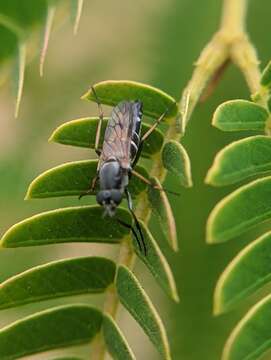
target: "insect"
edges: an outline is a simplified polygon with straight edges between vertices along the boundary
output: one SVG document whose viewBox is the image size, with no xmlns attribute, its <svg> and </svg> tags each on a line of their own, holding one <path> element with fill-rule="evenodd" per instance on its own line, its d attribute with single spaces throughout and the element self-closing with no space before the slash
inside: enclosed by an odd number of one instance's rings
<svg viewBox="0 0 271 360">
<path fill-rule="evenodd" d="M 94 87 L 91 88 L 95 97 L 99 111 L 99 120 L 96 133 L 95 144 L 95 150 L 99 158 L 97 173 L 92 181 L 90 189 L 86 192 L 81 194 L 79 198 L 94 191 L 97 182 L 99 179 L 100 190 L 97 192 L 96 199 L 99 204 L 104 207 L 104 214 L 111 217 L 115 216 L 116 210 L 123 198 L 127 199 L 128 208 L 134 220 L 135 226 L 138 231 L 140 238 L 133 227 L 120 219 L 116 218 L 119 223 L 131 230 L 136 240 L 140 250 L 147 254 L 147 250 L 142 231 L 138 220 L 133 210 L 132 200 L 131 195 L 128 189 L 129 181 L 132 175 L 137 177 L 142 181 L 159 190 L 164 190 L 153 185 L 150 181 L 134 170 L 134 168 L 140 156 L 144 142 L 151 134 L 157 126 L 163 119 L 168 111 L 162 114 L 143 136 L 141 136 L 141 128 L 143 103 L 139 100 L 131 101 L 123 101 L 113 108 L 112 113 L 107 125 L 104 137 L 102 148 L 99 149 L 102 122 L 104 117 L 102 108 Z"/>
</svg>

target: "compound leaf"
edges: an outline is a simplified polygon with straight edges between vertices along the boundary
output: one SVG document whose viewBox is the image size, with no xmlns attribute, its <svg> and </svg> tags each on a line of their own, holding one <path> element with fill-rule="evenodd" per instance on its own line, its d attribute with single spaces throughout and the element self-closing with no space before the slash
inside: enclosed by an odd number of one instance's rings
<svg viewBox="0 0 271 360">
<path fill-rule="evenodd" d="M 170 353 L 169 346 L 165 330 L 161 320 L 151 301 L 135 277 L 127 267 L 123 266 L 119 266 L 116 277 L 116 284 L 117 290 L 120 300 L 123 305 L 131 314 L 140 325 L 148 336 L 154 345 L 163 357 L 163 358 L 167 360 L 171 358 Z"/>
<path fill-rule="evenodd" d="M 16 247 L 42 245 L 69 242 L 92 242 L 117 243 L 121 241 L 122 237 L 128 234 L 129 230 L 117 224 L 115 220 L 108 217 L 102 218 L 103 210 L 100 206 L 82 206 L 80 207 L 74 207 L 59 209 L 42 213 L 24 220 L 19 223 L 12 226 L 2 237 L 0 245 L 7 248 Z M 118 217 L 122 218 L 125 222 L 131 221 L 130 214 L 125 209 L 118 208 Z"/>
<path fill-rule="evenodd" d="M 265 130 L 265 125 L 269 115 L 266 109 L 259 105 L 249 101 L 245 100 L 232 100 L 222 103 L 216 110 L 213 117 L 213 125 L 221 130 L 226 131 L 251 130 Z"/>
<path fill-rule="evenodd" d="M 0 284 L 0 309 L 13 307 L 28 303 L 40 301 L 47 299 L 86 293 L 100 293 L 105 291 L 109 285 L 113 282 L 115 274 L 115 263 L 108 259 L 96 257 L 84 257 L 80 258 L 74 258 L 51 262 L 43 265 L 37 266 L 24 272 L 12 277 Z"/>
<path fill-rule="evenodd" d="M 78 196 L 90 189 L 92 180 L 93 180 L 97 173 L 98 160 L 84 160 L 82 161 L 76 161 L 63 164 L 49 170 L 43 173 L 33 180 L 28 189 L 26 199 L 33 199 L 66 196 Z M 144 190 L 147 185 L 135 176 L 132 176 L 129 184 L 129 188 L 133 196 L 138 194 Z M 148 173 L 143 167 L 137 166 L 135 170 L 145 177 L 148 177 Z M 95 190 L 92 195 L 96 194 L 97 188 Z"/>
<path fill-rule="evenodd" d="M 110 354 L 114 360 L 134 360 L 136 359 L 134 355 L 122 333 L 118 326 L 114 320 L 109 314 L 105 314 L 104 316 L 102 328 L 103 332 L 104 339 L 108 350 Z"/>
<path fill-rule="evenodd" d="M 165 192 L 156 189 L 150 186 L 148 190 L 148 195 L 149 201 L 154 213 L 158 219 L 160 224 L 162 225 L 161 228 L 174 251 L 178 251 L 178 244 L 176 226 L 174 216 L 167 196 Z M 153 181 L 154 185 L 162 188 L 161 184 L 157 178 L 154 178 Z"/>
<path fill-rule="evenodd" d="M 178 112 L 178 107 L 174 98 L 159 89 L 139 82 L 122 80 L 116 81 L 111 80 L 97 83 L 93 86 L 99 100 L 102 104 L 115 106 L 120 102 L 126 100 L 141 100 L 143 103 L 143 113 L 153 118 L 157 118 L 167 111 L 167 118 L 176 116 Z M 90 90 L 81 98 L 97 102 L 96 99 L 91 87 Z"/>
<path fill-rule="evenodd" d="M 99 119 L 98 117 L 91 117 L 87 118 L 82 118 L 70 121 L 61 125 L 54 131 L 49 140 L 58 143 L 62 144 L 67 145 L 90 148 L 94 149 L 96 133 Z M 156 153 L 161 149 L 163 142 L 164 137 L 162 133 L 159 129 L 155 129 L 152 133 L 146 140 L 144 143 L 142 151 L 142 156 L 147 158 Z M 108 118 L 104 118 L 102 125 L 101 136 L 99 145 L 101 149 L 103 141 Z M 150 125 L 142 123 L 142 134 L 149 130 Z"/>
<path fill-rule="evenodd" d="M 61 347 L 66 347 L 83 343 L 90 343 L 93 338 L 101 329 L 103 317 L 100 311 L 87 305 L 79 304 L 71 304 L 73 305 L 60 306 L 34 314 L 16 322 L 0 330 L 0 356 L 1 360 L 10 360 L 40 352 Z"/>
<path fill-rule="evenodd" d="M 169 140 L 171 141 L 166 142 L 162 150 L 162 156 L 163 166 L 179 180 L 181 185 L 185 187 L 192 187 L 192 178 L 191 171 L 190 160 L 187 153 L 185 149 L 181 144 L 174 140 Z"/>
<path fill-rule="evenodd" d="M 256 225 L 257 225 L 270 218 L 271 214 L 271 177 L 267 177 L 265 178 L 256 180 L 246 185 L 239 188 L 219 202 L 212 211 L 207 222 L 207 242 L 212 243 L 217 243 L 226 241 L 239 235 Z"/>
<path fill-rule="evenodd" d="M 222 360 L 253 360 L 260 359 L 263 354 L 271 348 L 271 340 L 270 323 L 268 320 L 270 316 L 271 308 L 271 296 L 269 295 L 262 300 L 253 307 L 248 312 L 235 328 L 228 339 L 223 352 Z"/>
<path fill-rule="evenodd" d="M 271 276 L 271 233 L 268 232 L 244 248 L 231 262 L 223 272 L 217 284 L 214 296 L 214 311 L 216 315 L 227 311 L 237 305 L 241 301 L 245 299 L 250 295 L 254 293 L 266 284 L 270 282 Z"/>
<path fill-rule="evenodd" d="M 208 172 L 206 179 L 206 183 L 216 186 L 221 186 L 231 184 L 251 176 L 271 171 L 271 138 L 263 135 L 259 135 L 239 140 L 232 143 L 221 150 L 217 155 L 212 166 Z"/>
</svg>

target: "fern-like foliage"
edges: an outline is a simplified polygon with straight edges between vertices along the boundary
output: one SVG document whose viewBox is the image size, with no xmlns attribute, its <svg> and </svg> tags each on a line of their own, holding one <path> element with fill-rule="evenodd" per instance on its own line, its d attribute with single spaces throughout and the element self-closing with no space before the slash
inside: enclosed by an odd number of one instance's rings
<svg viewBox="0 0 271 360">
<path fill-rule="evenodd" d="M 212 211 L 207 222 L 207 241 L 212 244 L 224 242 L 230 240 L 267 220 L 270 220 L 271 212 L 271 179 L 270 175 L 271 165 L 270 108 L 271 63 L 269 63 L 262 74 L 260 88 L 257 93 L 252 95 L 252 101 L 242 100 L 236 100 L 225 102 L 217 108 L 213 118 L 213 125 L 224 131 L 254 130 L 263 134 L 248 137 L 234 142 L 227 146 L 218 153 L 207 175 L 206 182 L 214 186 L 222 186 L 232 184 L 253 177 L 261 177 L 241 186 L 218 203 Z M 222 314 L 232 309 L 270 282 L 271 270 L 271 233 L 267 232 L 244 248 L 229 264 L 220 277 L 216 286 L 214 297 L 214 311 L 216 315 Z M 271 296 L 268 295 L 249 310 L 232 332 L 225 346 L 223 354 L 223 360 L 258 359 L 271 347 L 270 324 L 269 319 L 271 308 Z"/>
<path fill-rule="evenodd" d="M 97 205 L 70 207 L 41 213 L 16 224 L 5 233 L 1 241 L 1 248 L 10 248 L 65 243 L 83 242 L 92 243 L 110 243 L 120 247 L 120 259 L 115 261 L 100 257 L 85 257 L 66 259 L 55 261 L 30 269 L 7 280 L 0 286 L 0 308 L 3 309 L 44 300 L 79 294 L 105 293 L 105 303 L 102 311 L 90 305 L 73 303 L 56 307 L 31 315 L 8 326 L 0 331 L 0 356 L 2 360 L 13 359 L 46 350 L 86 343 L 95 343 L 95 355 L 99 354 L 102 359 L 106 348 L 114 359 L 124 360 L 135 359 L 134 354 L 117 324 L 115 318 L 116 309 L 120 303 L 128 310 L 142 328 L 162 357 L 167 360 L 171 358 L 169 344 L 163 323 L 151 300 L 132 271 L 132 263 L 136 254 L 144 263 L 163 290 L 175 301 L 179 299 L 173 275 L 166 259 L 148 227 L 148 220 L 152 212 L 156 216 L 172 248 L 177 251 L 177 237 L 174 218 L 166 193 L 151 189 L 147 192 L 146 184 L 136 178 L 132 178 L 129 185 L 132 195 L 136 197 L 136 213 L 140 219 L 144 237 L 147 245 L 147 257 L 140 252 L 128 229 L 122 227 L 113 219 L 102 217 L 103 210 Z M 180 180 L 180 185 L 191 186 L 191 177 L 189 160 L 184 148 L 167 134 L 156 129 L 144 144 L 142 155 L 145 164 L 150 164 L 147 171 L 140 162 L 136 170 L 146 177 L 152 177 L 156 183 L 163 183 L 167 170 Z M 32 182 L 27 193 L 26 199 L 37 199 L 62 196 L 77 196 L 89 188 L 91 180 L 96 174 L 97 160 L 80 160 L 58 166 L 43 173 Z M 120 100 L 139 99 L 144 103 L 144 114 L 154 118 L 159 117 L 166 109 L 170 109 L 166 121 L 172 133 L 175 126 L 175 119 L 178 114 L 178 106 L 172 97 L 157 89 L 144 84 L 127 81 L 106 81 L 95 85 L 95 89 L 102 104 L 116 105 Z M 54 131 L 50 140 L 65 145 L 94 148 L 95 136 L 98 121 L 98 117 L 86 117 L 63 124 Z M 125 208 L 119 208 L 118 217 L 126 222 L 132 222 L 130 214 Z M 83 98 L 94 100 L 91 89 Z M 143 124 L 143 133 L 149 129 L 151 125 Z M 102 130 L 104 132 L 107 120 L 105 118 Z"/>
<path fill-rule="evenodd" d="M 32 43 L 35 33 L 43 28 L 43 31 L 40 60 L 40 74 L 42 77 L 45 58 L 48 47 L 49 39 L 54 20 L 54 16 L 57 8 L 63 5 L 67 1 L 61 0 L 9 0 L 0 2 L 0 41 L 1 45 L 0 54 L 0 64 L 1 80 L 3 81 L 6 77 L 9 64 L 13 62 L 13 75 L 16 88 L 16 101 L 15 114 L 17 117 L 21 100 L 23 88 L 25 67 L 28 59 L 33 55 L 27 50 L 34 47 L 28 45 Z M 83 0 L 70 0 L 70 9 L 74 23 L 74 32 L 76 33 L 78 28 L 83 5 Z M 34 46 L 39 48 L 39 45 Z"/>
</svg>

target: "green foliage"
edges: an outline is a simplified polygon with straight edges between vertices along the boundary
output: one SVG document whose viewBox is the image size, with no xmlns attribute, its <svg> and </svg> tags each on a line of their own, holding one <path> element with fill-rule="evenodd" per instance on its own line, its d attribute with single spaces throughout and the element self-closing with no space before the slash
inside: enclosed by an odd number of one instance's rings
<svg viewBox="0 0 271 360">
<path fill-rule="evenodd" d="M 162 356 L 166 359 L 171 359 L 170 355 L 168 342 L 163 324 L 156 310 L 152 304 L 149 298 L 135 277 L 127 267 L 123 266 L 119 266 L 116 277 L 116 285 L 118 294 L 121 302 L 141 326 Z"/>
<path fill-rule="evenodd" d="M 244 359 L 255 360 L 260 358 L 271 347 L 270 326 L 269 318 L 271 309 L 271 297 L 270 295 L 266 297 L 253 307 L 250 310 L 234 329 L 229 338 L 224 349 L 222 360 L 235 360 Z"/>
<path fill-rule="evenodd" d="M 187 152 L 181 144 L 174 140 L 169 140 L 171 141 L 166 142 L 162 150 L 162 158 L 164 166 L 168 171 L 178 178 L 182 186 L 188 187 L 192 187 L 192 182 L 191 167 L 189 158 Z"/>
<path fill-rule="evenodd" d="M 6 248 L 43 245 L 70 242 L 93 242 L 116 243 L 120 242 L 122 236 L 128 233 L 128 229 L 123 229 L 117 226 L 115 221 L 108 217 L 102 218 L 103 210 L 100 206 L 82 206 L 80 207 L 73 207 L 54 210 L 42 213 L 29 218 L 11 227 L 3 236 L 1 242 L 1 246 Z M 118 213 L 121 218 L 126 221 L 130 218 L 129 213 L 123 209 L 119 209 Z"/>
<path fill-rule="evenodd" d="M 113 283 L 115 274 L 115 263 L 108 259 L 96 257 L 84 257 L 82 258 L 75 258 L 56 261 L 41 265 L 26 271 L 11 278 L 4 282 L 0 286 L 0 309 L 10 308 L 24 304 L 54 298 L 89 293 L 101 293 L 105 291 L 109 285 Z"/>
<path fill-rule="evenodd" d="M 0 330 L 0 356 L 2 360 L 11 360 L 38 352 L 63 347 L 85 343 L 89 343 L 100 330 L 102 325 L 103 317 L 100 311 L 87 305 L 74 304 L 51 308 L 51 309 L 34 314 L 16 322 Z"/>
<path fill-rule="evenodd" d="M 164 359 L 170 359 L 169 345 L 164 327 L 151 301 L 130 270 L 120 264 L 104 258 L 87 257 L 61 260 L 38 266 L 30 269 L 7 280 L 0 285 L 0 308 L 7 308 L 48 299 L 74 295 L 105 292 L 105 296 L 116 297 L 115 301 L 121 301 L 138 321 Z M 173 274 L 167 261 L 147 226 L 141 221 L 141 225 L 147 249 L 147 255 L 140 252 L 135 239 L 131 239 L 130 229 L 119 225 L 115 218 L 103 217 L 103 209 L 98 205 L 61 208 L 41 213 L 24 220 L 10 228 L 1 238 L 1 248 L 8 248 L 80 242 L 99 243 L 110 243 L 129 248 L 130 256 L 135 252 L 144 263 L 164 291 L 175 301 L 179 300 Z M 110 314 L 101 312 L 88 306 L 72 304 L 68 306 L 51 309 L 21 320 L 0 332 L 0 358 L 5 360 L 49 349 L 68 346 L 90 341 L 94 336 L 99 334 L 96 339 L 102 339 L 101 332 L 103 332 L 104 344 L 114 359 L 135 359 L 125 338 Z M 89 190 L 91 183 L 97 172 L 98 160 L 85 160 L 65 163 L 43 173 L 31 183 L 27 192 L 26 199 L 38 199 L 63 196 L 77 196 Z M 168 109 L 170 117 L 177 114 L 178 108 L 173 98 L 159 90 L 143 84 L 125 81 L 126 82 L 105 82 L 94 85 L 102 103 L 111 104 L 123 100 L 138 98 L 143 101 L 145 113 L 156 117 Z M 71 121 L 61 126 L 53 133 L 51 140 L 68 145 L 93 148 L 98 120 L 96 116 Z M 173 215 L 165 192 L 157 190 L 150 190 L 149 197 L 153 210 L 166 225 L 165 234 L 173 248 L 177 249 L 177 237 Z M 160 160 L 160 154 L 164 141 L 164 134 L 156 128 L 144 146 L 143 155 L 146 163 Z M 133 175 L 128 187 L 137 202 L 141 199 L 144 206 L 148 206 L 146 184 Z M 116 217 L 129 224 L 133 222 L 131 216 L 126 209 L 118 208 Z M 138 164 L 135 170 L 149 180 L 148 171 Z M 18 346 L 10 346 L 15 337 L 18 341 Z M 143 125 L 143 133 L 150 129 L 150 125 Z M 32 328 L 38 339 L 32 338 Z M 104 120 L 103 127 L 103 133 L 108 119 Z M 26 345 L 26 332 L 30 334 Z M 1 343 L 5 344 L 1 356 Z M 176 154 L 175 163 L 179 166 Z M 155 179 L 156 184 L 160 185 L 159 180 Z M 91 98 L 91 91 L 87 96 Z"/>
<path fill-rule="evenodd" d="M 265 178 L 256 180 L 239 188 L 219 202 L 210 214 L 207 225 L 207 241 L 213 243 L 226 241 L 235 237 L 250 229 L 250 228 L 263 222 L 264 221 L 269 219 L 271 214 L 271 177 L 267 177 Z"/>
<path fill-rule="evenodd" d="M 206 179 L 206 182 L 214 186 L 222 186 L 234 183 L 255 175 L 259 175 L 271 171 L 271 138 L 262 135 L 258 135 L 233 142 L 221 150 L 217 155 L 212 166 L 208 172 Z"/>
<path fill-rule="evenodd" d="M 271 176 L 266 176 L 241 186 L 223 199 L 212 210 L 207 223 L 207 243 L 219 243 L 232 239 L 269 219 L 271 215 Z M 218 315 L 230 310 L 270 282 L 270 256 L 271 238 L 269 232 L 260 237 L 240 251 L 223 272 L 217 283 L 214 295 L 214 313 Z M 220 151 L 217 155 L 212 166 L 207 175 L 206 182 L 215 186 L 221 186 L 231 184 L 251 177 L 268 173 L 271 169 L 271 146 L 270 137 L 266 135 L 257 135 L 233 142 Z M 270 295 L 259 302 L 249 311 L 232 332 L 225 346 L 222 358 L 223 360 L 258 359 L 271 347 L 270 326 L 267 315 L 270 311 Z M 213 125 L 225 131 L 244 130 L 261 130 L 270 133 L 270 119 L 268 94 L 271 81 L 270 80 L 271 69 L 269 63 L 263 73 L 261 79 L 261 85 L 258 92 L 252 96 L 253 102 L 242 100 L 229 101 L 219 106 L 215 112 L 213 120 Z"/>
<path fill-rule="evenodd" d="M 266 122 L 268 118 L 268 113 L 266 109 L 259 105 L 249 101 L 245 100 L 232 100 L 224 103 L 219 106 L 216 110 L 213 117 L 213 125 L 221 130 L 226 131 L 253 130 L 264 130 Z"/>
<path fill-rule="evenodd" d="M 271 233 L 268 232 L 244 248 L 231 262 L 223 272 L 217 284 L 214 296 L 214 313 L 219 314 L 227 311 L 239 304 L 239 302 L 243 300 L 260 289 L 266 284 L 270 282 L 271 276 Z"/>
<path fill-rule="evenodd" d="M 167 111 L 166 117 L 173 117 L 177 115 L 178 110 L 178 106 L 174 98 L 162 91 L 158 89 L 148 85 L 132 81 L 124 81 L 106 81 L 93 85 L 98 98 L 103 104 L 114 106 L 123 100 L 133 100 L 140 99 L 143 103 L 143 113 L 153 118 L 157 118 Z M 96 99 L 91 88 L 82 98 L 87 100 L 96 101 Z"/>
<path fill-rule="evenodd" d="M 103 334 L 107 348 L 110 354 L 114 360 L 134 360 L 136 359 L 129 346 L 121 331 L 116 323 L 110 315 L 106 314 L 104 316 L 102 330 L 103 328 Z"/>
</svg>

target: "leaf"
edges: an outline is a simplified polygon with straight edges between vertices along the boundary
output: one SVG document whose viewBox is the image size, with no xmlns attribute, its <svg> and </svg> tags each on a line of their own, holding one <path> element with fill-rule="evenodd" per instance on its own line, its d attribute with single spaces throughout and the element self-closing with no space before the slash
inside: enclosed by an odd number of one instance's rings
<svg viewBox="0 0 271 360">
<path fill-rule="evenodd" d="M 62 144 L 90 148 L 94 149 L 95 145 L 95 140 L 99 117 L 90 117 L 88 118 L 83 118 L 70 121 L 60 126 L 54 131 L 49 140 L 55 142 Z M 154 154 L 158 152 L 161 148 L 163 143 L 163 134 L 156 128 L 152 133 L 146 140 L 144 143 L 141 156 L 145 157 L 149 157 Z M 100 141 L 99 146 L 102 147 L 102 143 L 104 138 L 105 129 L 107 124 L 108 118 L 104 118 L 102 125 Z M 142 134 L 143 134 L 150 129 L 150 125 L 146 124 L 142 124 Z"/>
<path fill-rule="evenodd" d="M 221 130 L 226 131 L 253 130 L 265 130 L 265 124 L 267 120 L 269 115 L 266 109 L 259 105 L 249 101 L 245 100 L 233 100 L 222 103 L 216 110 L 213 117 L 212 124 Z"/>
<path fill-rule="evenodd" d="M 239 235 L 266 220 L 270 219 L 271 213 L 271 177 L 268 177 L 256 180 L 246 185 L 239 188 L 219 202 L 212 211 L 207 222 L 207 242 L 212 243 L 217 243 L 226 241 Z"/>
<path fill-rule="evenodd" d="M 102 328 L 103 332 L 104 339 L 108 350 L 110 354 L 114 360 L 136 360 L 136 359 L 126 340 L 114 320 L 109 314 L 105 314 L 104 316 Z"/>
<path fill-rule="evenodd" d="M 222 360 L 255 360 L 260 358 L 271 346 L 271 340 L 270 323 L 269 321 L 271 309 L 271 296 L 269 295 L 252 307 L 242 320 L 237 325 L 228 339 L 223 352 Z"/>
<path fill-rule="evenodd" d="M 107 105 L 115 106 L 120 102 L 126 100 L 141 100 L 143 103 L 143 113 L 148 116 L 155 118 L 159 118 L 164 112 L 168 111 L 166 118 L 168 118 L 176 116 L 178 112 L 178 107 L 174 98 L 159 89 L 142 83 L 131 81 L 122 80 L 116 81 L 111 80 L 98 83 L 92 86 L 94 87 L 98 98 L 101 103 Z M 90 100 L 96 102 L 96 99 L 91 88 L 88 92 L 82 96 L 82 99 Z"/>
<path fill-rule="evenodd" d="M 212 166 L 208 172 L 206 179 L 206 183 L 216 186 L 221 186 L 231 184 L 242 180 L 248 177 L 271 171 L 271 138 L 266 136 L 259 135 L 239 140 L 232 143 L 221 150 L 217 155 Z"/>
<path fill-rule="evenodd" d="M 129 269 L 122 265 L 117 269 L 116 286 L 120 300 L 123 305 L 131 314 L 140 325 L 141 326 L 163 358 L 167 360 L 171 358 L 170 353 L 169 346 L 165 330 L 161 320 L 151 301 L 135 277 L 130 271 Z"/>
<path fill-rule="evenodd" d="M 80 258 L 74 258 L 51 262 L 43 265 L 37 266 L 12 277 L 0 284 L 0 309 L 13 307 L 28 303 L 40 301 L 52 298 L 88 293 L 100 293 L 105 291 L 109 285 L 113 282 L 115 274 L 115 264 L 110 260 L 104 258 L 94 257 L 84 257 Z"/>
<path fill-rule="evenodd" d="M 236 306 L 243 300 L 260 289 L 266 284 L 270 282 L 271 276 L 271 263 L 270 259 L 271 249 L 271 232 L 268 232 L 247 246 L 234 258 L 221 275 L 215 290 L 214 301 L 214 314 L 220 314 L 229 310 Z"/>
<path fill-rule="evenodd" d="M 152 209 L 155 215 L 158 219 L 160 224 L 161 224 L 161 228 L 173 250 L 178 252 L 178 242 L 177 237 L 176 226 L 174 217 L 169 201 L 165 192 L 156 189 L 150 186 L 148 190 L 148 198 Z M 154 178 L 153 181 L 154 185 L 162 188 L 161 184 L 157 178 Z"/>
<path fill-rule="evenodd" d="M 269 61 L 269 62 L 263 71 L 261 77 L 261 85 L 265 87 L 270 87 L 271 85 L 271 61 Z"/>
<path fill-rule="evenodd" d="M 157 281 L 165 291 L 175 302 L 179 302 L 179 298 L 174 278 L 172 272 L 168 263 L 165 257 L 150 232 L 146 227 L 143 222 L 140 222 L 141 227 L 144 239 L 146 243 L 147 252 L 147 256 L 139 251 L 138 247 L 134 239 L 134 247 L 138 257 L 143 261 Z"/>
<path fill-rule="evenodd" d="M 43 71 L 45 59 L 48 47 L 50 35 L 56 10 L 56 6 L 51 4 L 48 4 L 47 14 L 46 19 L 45 25 L 44 32 L 43 44 L 40 57 L 40 65 L 39 69 L 41 78 L 43 75 Z"/>
<path fill-rule="evenodd" d="M 0 356 L 1 360 L 12 360 L 16 358 L 47 350 L 70 346 L 85 343 L 89 343 L 100 330 L 102 323 L 102 315 L 100 311 L 87 305 L 79 304 L 74 304 L 56 307 L 34 314 L 16 322 L 0 330 Z"/>
<path fill-rule="evenodd" d="M 169 140 L 171 141 L 166 142 L 162 150 L 162 156 L 163 166 L 170 172 L 177 177 L 181 185 L 185 187 L 190 187 L 193 185 L 192 182 L 191 167 L 189 158 L 187 153 L 185 149 L 181 144 L 174 140 Z"/>
<path fill-rule="evenodd" d="M 98 163 L 98 160 L 84 160 L 82 161 L 78 161 L 66 163 L 53 168 L 43 173 L 33 180 L 28 189 L 25 199 L 31 199 L 46 198 L 64 196 L 78 196 L 91 188 L 92 179 L 96 176 Z M 145 189 L 147 185 L 135 176 L 132 176 L 129 184 L 129 188 L 134 197 Z M 143 167 L 137 166 L 136 169 L 139 173 L 148 178 L 148 173 Z"/>
<path fill-rule="evenodd" d="M 80 207 L 72 207 L 54 210 L 46 212 L 33 216 L 14 225 L 4 234 L 1 240 L 1 246 L 9 248 L 27 246 L 31 246 L 71 242 L 92 242 L 117 243 L 121 241 L 122 237 L 129 233 L 127 229 L 116 223 L 116 220 L 108 217 L 102 218 L 103 210 L 100 206 L 82 206 Z M 129 223 L 130 215 L 125 209 L 118 208 L 118 216 Z"/>
</svg>

